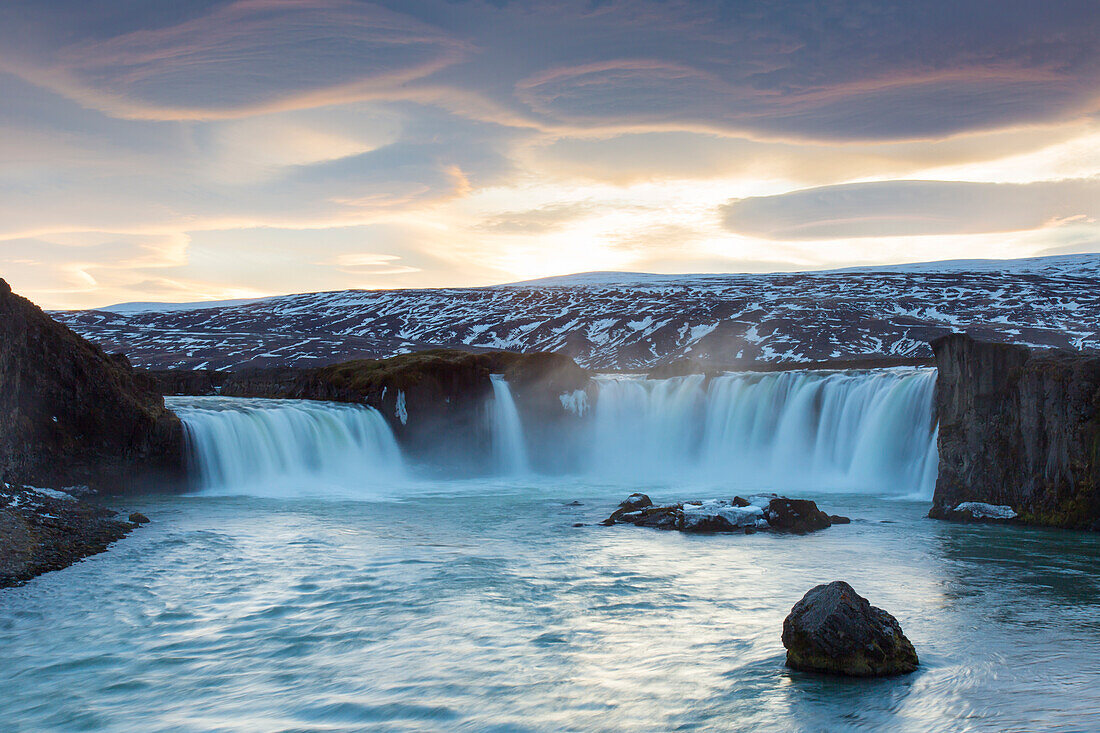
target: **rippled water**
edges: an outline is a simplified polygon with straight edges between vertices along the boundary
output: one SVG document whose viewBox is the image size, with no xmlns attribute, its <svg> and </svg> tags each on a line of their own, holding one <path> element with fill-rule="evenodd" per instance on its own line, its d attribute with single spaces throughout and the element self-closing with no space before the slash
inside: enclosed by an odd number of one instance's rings
<svg viewBox="0 0 1100 733">
<path fill-rule="evenodd" d="M 1041 530 L 959 526 L 923 519 L 925 504 L 833 495 L 818 497 L 824 507 L 859 519 L 811 536 L 690 536 L 632 527 L 571 526 L 604 518 L 624 492 L 587 485 L 535 487 L 483 483 L 437 487 L 396 503 L 188 496 L 128 501 L 155 520 L 103 554 L 0 594 L 0 721 L 2 730 L 265 731 L 331 731 L 978 730 L 1100 730 L 1100 544 L 1093 535 Z M 840 578 L 897 616 L 922 657 L 920 672 L 892 680 L 844 680 L 791 672 L 783 667 L 782 619 L 807 588 Z M 657 489 L 654 498 L 685 498 Z"/>
</svg>

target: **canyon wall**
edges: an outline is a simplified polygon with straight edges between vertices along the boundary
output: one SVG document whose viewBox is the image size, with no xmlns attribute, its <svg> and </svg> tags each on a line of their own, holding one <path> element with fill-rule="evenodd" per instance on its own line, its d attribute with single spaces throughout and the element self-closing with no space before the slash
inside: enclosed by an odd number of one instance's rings
<svg viewBox="0 0 1100 733">
<path fill-rule="evenodd" d="M 48 487 L 86 485 L 106 494 L 173 479 L 181 468 L 183 444 L 182 427 L 177 417 L 165 408 L 162 397 L 150 381 L 132 368 L 123 355 L 109 355 L 49 317 L 31 302 L 12 293 L 7 283 L 0 279 L 0 482 Z"/>
<path fill-rule="evenodd" d="M 973 501 L 1012 506 L 1021 521 L 1032 524 L 1081 529 L 1100 529 L 1100 360 L 1098 356 L 1058 350 L 1037 350 L 1022 346 L 980 342 L 960 333 L 931 342 L 939 366 L 935 404 L 939 423 L 939 469 L 931 516 L 941 518 L 961 502 Z"/>
</svg>

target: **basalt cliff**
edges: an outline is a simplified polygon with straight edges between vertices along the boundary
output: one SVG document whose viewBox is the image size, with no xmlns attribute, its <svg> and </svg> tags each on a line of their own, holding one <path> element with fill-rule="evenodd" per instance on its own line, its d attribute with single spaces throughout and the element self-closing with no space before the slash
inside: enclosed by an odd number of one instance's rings
<svg viewBox="0 0 1100 733">
<path fill-rule="evenodd" d="M 493 374 L 507 381 L 518 408 L 527 419 L 533 433 L 568 432 L 568 423 L 578 415 L 563 408 L 561 396 L 590 388 L 590 374 L 566 356 L 546 352 L 527 354 L 508 352 L 473 353 L 449 349 L 430 349 L 383 359 L 352 360 L 323 367 L 244 370 L 227 375 L 217 392 L 224 396 L 321 400 L 370 405 L 384 416 L 404 448 L 413 455 L 455 466 L 473 467 L 489 453 L 491 439 L 484 416 L 493 395 Z M 159 378 L 161 385 L 173 383 L 162 371 Z"/>
<path fill-rule="evenodd" d="M 935 404 L 939 423 L 939 472 L 930 517 L 944 518 L 963 501 L 1010 506 L 1024 523 L 1079 529 L 1100 529 L 1100 356 L 1057 350 L 1038 350 L 1016 345 L 980 342 L 959 333 L 932 342 L 939 369 Z"/>
<path fill-rule="evenodd" d="M 0 279 L 0 482 L 55 488 L 84 484 L 101 493 L 114 493 L 175 478 L 182 461 L 183 433 L 180 420 L 165 407 L 158 390 L 121 355 L 109 355 L 48 316 L 31 302 L 12 293 L 7 283 Z"/>
</svg>

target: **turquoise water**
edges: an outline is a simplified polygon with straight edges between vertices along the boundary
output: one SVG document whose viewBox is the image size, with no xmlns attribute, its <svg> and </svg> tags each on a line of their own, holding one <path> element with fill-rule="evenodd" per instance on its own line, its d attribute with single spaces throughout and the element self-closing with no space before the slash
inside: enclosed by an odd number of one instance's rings
<svg viewBox="0 0 1100 733">
<path fill-rule="evenodd" d="M 1100 730 L 1100 542 L 1093 535 L 1028 529 L 960 526 L 923 519 L 927 504 L 853 496 L 819 495 L 823 508 L 858 519 L 811 536 L 690 536 L 632 527 L 571 526 L 604 518 L 626 491 L 579 484 L 551 486 L 469 483 L 432 486 L 406 500 L 369 502 L 188 496 L 130 499 L 124 507 L 144 511 L 154 520 L 105 553 L 0 594 L 0 722 L 2 730 L 237 731 Z M 885 680 L 844 680 L 791 672 L 784 667 L 780 634 L 784 615 L 811 585 L 844 578 L 872 601 L 895 614 L 920 654 L 922 667 L 915 675 Z M 653 490 L 654 498 L 689 498 L 667 490 Z"/>
</svg>

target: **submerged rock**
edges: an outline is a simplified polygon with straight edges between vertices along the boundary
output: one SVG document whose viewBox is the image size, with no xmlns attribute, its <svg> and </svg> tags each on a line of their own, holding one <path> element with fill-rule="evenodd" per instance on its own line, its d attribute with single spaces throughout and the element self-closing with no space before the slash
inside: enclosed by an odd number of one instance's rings
<svg viewBox="0 0 1100 733">
<path fill-rule="evenodd" d="M 851 520 L 843 517 L 832 517 L 819 509 L 813 501 L 779 497 L 772 494 L 751 496 L 746 498 L 699 500 L 655 505 L 647 495 L 636 493 L 627 498 L 602 524 L 609 526 L 618 523 L 695 533 L 775 531 L 780 532 L 805 533 L 827 528 L 834 523 L 846 523 Z"/>
<path fill-rule="evenodd" d="M 898 675 L 914 671 L 919 663 L 914 647 L 904 634 L 896 619 L 885 610 L 872 606 L 846 582 L 836 581 L 812 588 L 793 608 L 784 622 L 782 640 L 787 652 L 787 665 L 798 670 L 862 677 Z"/>
</svg>

